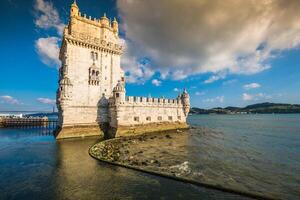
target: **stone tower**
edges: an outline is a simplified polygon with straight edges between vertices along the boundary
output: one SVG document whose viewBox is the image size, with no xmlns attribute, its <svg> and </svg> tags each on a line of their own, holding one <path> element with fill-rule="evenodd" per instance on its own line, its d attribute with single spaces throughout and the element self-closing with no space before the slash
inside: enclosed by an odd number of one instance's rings
<svg viewBox="0 0 300 200">
<path fill-rule="evenodd" d="M 185 116 L 187 116 L 190 110 L 190 100 L 188 92 L 186 90 L 185 88 L 181 96 L 182 106 L 183 104 L 183 109 Z"/>
<path fill-rule="evenodd" d="M 105 14 L 99 19 L 88 17 L 84 14 L 81 14 L 80 10 L 75 1 L 71 6 L 69 23 L 64 30 L 60 52 L 61 67 L 59 71 L 59 86 L 57 92 L 57 104 L 59 116 L 59 127 L 56 135 L 56 139 L 97 135 L 105 134 L 106 136 L 113 137 L 125 136 L 134 134 L 167 130 L 188 128 L 186 121 L 190 107 L 189 95 L 186 90 L 175 99 L 157 98 L 130 96 L 126 96 L 124 73 L 120 66 L 120 59 L 123 52 L 122 40 L 119 37 L 118 21 L 114 18 L 112 22 L 107 18 Z"/>
<path fill-rule="evenodd" d="M 59 114 L 59 130 L 57 134 L 57 138 L 74 137 L 88 135 L 99 135 L 101 130 L 101 126 L 108 122 L 108 98 L 113 95 L 113 89 L 119 81 L 124 82 L 124 73 L 120 66 L 120 58 L 123 52 L 123 48 L 122 43 L 119 37 L 118 23 L 115 18 L 111 24 L 105 14 L 99 19 L 88 17 L 84 14 L 81 14 L 76 2 L 71 5 L 69 22 L 64 30 L 60 52 L 61 67 L 59 71 L 59 87 L 57 93 L 57 103 Z"/>
</svg>

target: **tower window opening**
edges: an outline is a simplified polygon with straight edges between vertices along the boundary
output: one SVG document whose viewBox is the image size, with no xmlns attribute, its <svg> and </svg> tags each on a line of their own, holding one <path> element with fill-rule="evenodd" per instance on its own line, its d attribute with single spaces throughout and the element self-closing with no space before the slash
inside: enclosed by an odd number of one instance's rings
<svg viewBox="0 0 300 200">
<path fill-rule="evenodd" d="M 99 75 L 100 73 L 98 69 L 93 66 L 93 68 L 92 66 L 89 70 L 89 84 L 92 85 L 99 85 Z"/>
<path fill-rule="evenodd" d="M 93 51 L 91 53 L 91 58 L 93 61 L 98 60 L 98 53 Z"/>
<path fill-rule="evenodd" d="M 116 93 L 116 97 L 118 98 L 119 97 L 119 93 Z"/>
<path fill-rule="evenodd" d="M 91 52 L 91 58 L 93 61 L 94 56 L 94 52 Z"/>
</svg>

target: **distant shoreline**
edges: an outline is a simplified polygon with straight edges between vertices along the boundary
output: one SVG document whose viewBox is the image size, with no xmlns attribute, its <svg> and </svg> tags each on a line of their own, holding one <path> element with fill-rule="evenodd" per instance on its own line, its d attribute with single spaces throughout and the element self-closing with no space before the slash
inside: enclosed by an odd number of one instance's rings
<svg viewBox="0 0 300 200">
<path fill-rule="evenodd" d="M 191 116 L 192 115 L 251 115 L 266 114 L 270 115 L 277 114 L 300 114 L 300 112 L 295 112 L 297 113 L 290 112 L 292 113 L 192 113 L 188 114 Z"/>
<path fill-rule="evenodd" d="M 203 109 L 195 107 L 191 107 L 190 114 L 299 114 L 300 112 L 300 105 L 298 104 L 290 104 L 274 103 L 264 102 L 266 103 L 261 103 L 257 104 L 249 105 L 245 107 L 233 107 L 231 106 L 223 108 L 219 107 L 210 109 Z"/>
</svg>

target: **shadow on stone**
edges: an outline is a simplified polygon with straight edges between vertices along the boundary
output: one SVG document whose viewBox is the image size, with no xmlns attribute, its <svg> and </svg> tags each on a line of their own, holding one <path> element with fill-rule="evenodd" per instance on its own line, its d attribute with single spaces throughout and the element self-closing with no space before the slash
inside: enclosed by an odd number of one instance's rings
<svg viewBox="0 0 300 200">
<path fill-rule="evenodd" d="M 109 115 L 109 104 L 108 97 L 107 99 L 103 93 L 102 96 L 98 102 L 97 107 L 97 122 L 100 129 L 104 134 L 104 139 L 110 139 L 114 137 L 115 135 L 113 131 L 110 129 L 112 129 L 109 125 L 109 120 L 110 122 Z"/>
</svg>

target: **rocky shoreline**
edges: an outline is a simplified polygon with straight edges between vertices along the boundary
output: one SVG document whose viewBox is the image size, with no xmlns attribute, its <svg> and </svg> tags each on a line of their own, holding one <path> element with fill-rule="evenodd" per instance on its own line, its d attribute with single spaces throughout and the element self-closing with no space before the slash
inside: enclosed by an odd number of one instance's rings
<svg viewBox="0 0 300 200">
<path fill-rule="evenodd" d="M 171 132 L 161 132 L 149 134 L 140 135 L 136 136 L 124 137 L 108 140 L 101 142 L 95 145 L 90 149 L 90 153 L 92 156 L 101 160 L 112 162 L 118 164 L 131 166 L 149 170 L 153 170 L 165 173 L 169 173 L 171 175 L 178 175 L 183 169 L 177 168 L 178 170 L 174 167 L 170 169 L 170 165 L 179 164 L 179 161 L 171 162 L 162 159 L 162 154 L 166 154 L 167 152 L 162 151 L 153 156 L 151 150 L 145 148 L 149 142 L 157 142 L 158 139 L 160 143 L 165 143 L 171 146 L 173 141 L 177 139 L 184 137 L 189 132 L 187 131 L 178 130 Z"/>
</svg>

